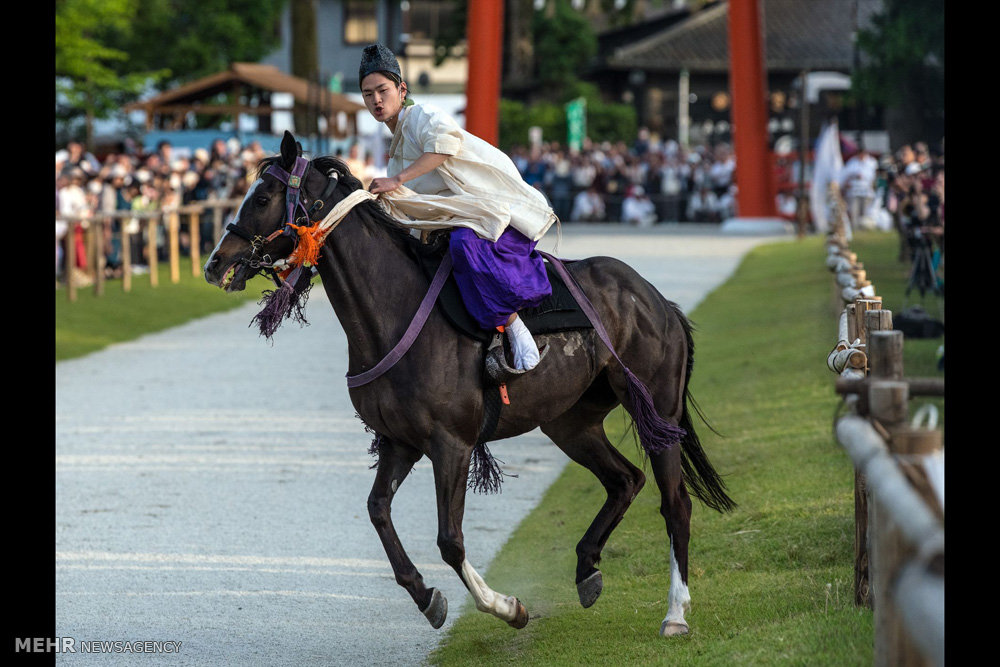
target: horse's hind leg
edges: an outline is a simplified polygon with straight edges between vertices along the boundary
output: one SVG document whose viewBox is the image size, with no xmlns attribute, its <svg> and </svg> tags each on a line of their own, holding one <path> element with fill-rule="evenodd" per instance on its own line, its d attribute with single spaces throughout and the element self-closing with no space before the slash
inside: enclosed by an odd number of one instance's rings
<svg viewBox="0 0 1000 667">
<path fill-rule="evenodd" d="M 650 461 L 653 474 L 661 494 L 660 511 L 665 520 L 670 544 L 671 567 L 667 614 L 661 624 L 660 633 L 663 637 L 689 633 L 689 628 L 684 616 L 690 605 L 691 600 L 687 585 L 688 575 L 688 547 L 690 535 L 690 522 L 692 503 L 682 476 L 681 457 L 678 445 L 667 451 L 651 455 Z"/>
<path fill-rule="evenodd" d="M 432 451 L 432 456 L 438 507 L 438 544 L 444 561 L 456 571 L 474 599 L 477 610 L 492 614 L 517 629 L 523 628 L 528 622 L 528 614 L 523 604 L 514 597 L 501 594 L 491 589 L 466 558 L 462 529 L 471 449 L 458 442 L 447 444 L 439 441 Z"/>
<path fill-rule="evenodd" d="M 435 589 L 425 587 L 422 578 L 403 548 L 391 520 L 391 505 L 394 494 L 421 455 L 417 450 L 396 444 L 383 437 L 379 447 L 379 460 L 375 479 L 368 501 L 369 515 L 387 554 L 397 582 L 406 589 L 434 628 L 441 628 L 448 613 L 446 599 Z"/>
<path fill-rule="evenodd" d="M 603 586 L 601 574 L 597 567 L 604 547 L 612 532 L 622 519 L 626 511 L 645 483 L 643 472 L 630 463 L 607 439 L 602 423 L 605 410 L 591 411 L 578 407 L 554 421 L 542 426 L 542 430 L 574 461 L 585 467 L 595 475 L 607 491 L 607 499 L 576 547 L 578 560 L 576 574 L 579 599 L 583 607 L 590 607 L 600 594 Z"/>
</svg>

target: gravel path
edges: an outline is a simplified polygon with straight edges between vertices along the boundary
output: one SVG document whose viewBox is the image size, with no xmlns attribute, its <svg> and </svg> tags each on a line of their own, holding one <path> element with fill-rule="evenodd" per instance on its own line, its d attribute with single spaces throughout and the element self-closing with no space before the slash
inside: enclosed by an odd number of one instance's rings
<svg viewBox="0 0 1000 667">
<path fill-rule="evenodd" d="M 351 407 L 345 382 L 347 343 L 322 292 L 316 292 L 308 307 L 309 327 L 286 324 L 270 345 L 248 326 L 258 307 L 255 303 L 56 365 L 56 636 L 70 638 L 76 651 L 59 654 L 60 665 L 419 665 L 445 632 L 432 629 L 396 581 L 365 509 L 373 474 L 367 448 L 370 441 Z M 596 226 L 564 229 L 558 246 L 553 232 L 539 247 L 569 260 L 602 253 L 624 259 L 688 312 L 729 276 L 749 247 L 778 237 L 725 236 L 710 228 L 663 226 L 650 231 Z M 498 496 L 469 495 L 464 528 L 469 561 L 483 574 L 512 531 L 566 465 L 566 457 L 537 430 L 492 447 L 508 472 L 517 474 Z M 441 588 L 451 604 L 447 628 L 471 600 L 458 578 L 439 558 L 430 465 L 422 460 L 401 487 L 392 510 L 401 541 L 429 585 Z M 84 642 L 157 642 L 103 647 L 112 652 L 84 653 Z M 160 651 L 137 656 L 127 648 Z"/>
</svg>

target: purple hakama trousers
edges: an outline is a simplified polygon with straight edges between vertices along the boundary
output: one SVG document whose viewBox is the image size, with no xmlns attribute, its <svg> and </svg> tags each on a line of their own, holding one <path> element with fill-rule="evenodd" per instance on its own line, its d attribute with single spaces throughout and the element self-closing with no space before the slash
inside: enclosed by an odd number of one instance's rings
<svg viewBox="0 0 1000 667">
<path fill-rule="evenodd" d="M 536 243 L 509 226 L 495 242 L 480 238 L 471 229 L 456 227 L 451 232 L 449 251 L 452 257 L 454 274 L 464 302 L 470 314 L 485 329 L 492 329 L 505 324 L 510 315 L 523 308 L 536 306 L 552 292 L 542 258 L 535 250 Z"/>
</svg>

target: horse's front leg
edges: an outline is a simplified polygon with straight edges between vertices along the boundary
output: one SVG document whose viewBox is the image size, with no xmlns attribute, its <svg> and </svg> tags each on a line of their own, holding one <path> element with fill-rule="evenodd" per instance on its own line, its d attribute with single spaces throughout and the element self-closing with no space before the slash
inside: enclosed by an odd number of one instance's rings
<svg viewBox="0 0 1000 667">
<path fill-rule="evenodd" d="M 437 589 L 425 587 L 422 577 L 404 550 L 391 520 L 391 503 L 397 489 L 423 454 L 415 449 L 398 445 L 383 436 L 379 445 L 379 460 L 375 479 L 368 501 L 369 515 L 387 554 L 397 582 L 406 589 L 434 628 L 440 628 L 444 623 L 447 613 L 447 601 Z"/>
<path fill-rule="evenodd" d="M 438 544 L 444 561 L 456 571 L 473 597 L 477 610 L 489 613 L 505 621 L 514 628 L 521 629 L 528 623 L 528 615 L 524 605 L 513 596 L 503 595 L 491 589 L 467 559 L 465 550 L 462 530 L 471 448 L 459 441 L 449 446 L 443 445 L 436 447 L 432 454 L 437 500 L 439 529 Z"/>
</svg>

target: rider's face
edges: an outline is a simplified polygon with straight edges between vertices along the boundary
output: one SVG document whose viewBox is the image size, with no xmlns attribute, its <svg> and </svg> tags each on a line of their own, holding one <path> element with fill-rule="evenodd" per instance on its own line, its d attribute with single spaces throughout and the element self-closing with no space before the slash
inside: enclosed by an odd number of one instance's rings
<svg viewBox="0 0 1000 667">
<path fill-rule="evenodd" d="M 402 107 L 404 94 L 404 89 L 383 74 L 376 72 L 365 77 L 361 85 L 362 94 L 367 108 L 374 118 L 381 123 L 396 117 Z"/>
</svg>

